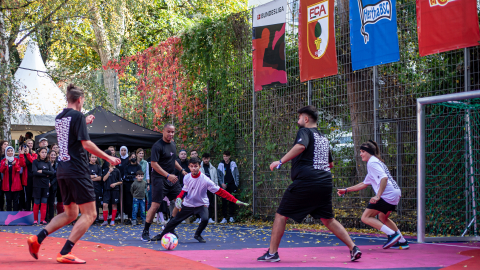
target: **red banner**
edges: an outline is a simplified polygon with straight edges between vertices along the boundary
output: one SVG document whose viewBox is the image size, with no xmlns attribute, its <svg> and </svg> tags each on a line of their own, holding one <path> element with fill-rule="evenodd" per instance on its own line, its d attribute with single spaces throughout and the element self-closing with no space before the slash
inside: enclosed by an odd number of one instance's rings
<svg viewBox="0 0 480 270">
<path fill-rule="evenodd" d="M 480 34 L 479 23 L 477 13 L 477 4 L 476 0 L 416 0 L 418 33 L 420 55 L 423 56 L 457 49 L 479 45 L 480 39 Z"/>
<path fill-rule="evenodd" d="M 335 41 L 334 8 L 334 0 L 300 0 L 299 30 L 299 46 L 300 78 L 302 82 L 318 78 L 334 75 L 338 73 Z"/>
</svg>

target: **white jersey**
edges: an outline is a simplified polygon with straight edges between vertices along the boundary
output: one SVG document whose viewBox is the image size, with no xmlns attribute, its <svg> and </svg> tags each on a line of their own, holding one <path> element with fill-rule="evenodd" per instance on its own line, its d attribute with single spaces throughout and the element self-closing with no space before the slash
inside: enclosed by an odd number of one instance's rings
<svg viewBox="0 0 480 270">
<path fill-rule="evenodd" d="M 381 197 L 384 200 L 390 204 L 394 205 L 398 205 L 401 195 L 401 191 L 396 182 L 391 175 L 386 165 L 382 162 L 376 157 L 372 156 L 367 163 L 367 167 L 368 173 L 363 183 L 367 185 L 371 185 L 377 195 L 380 185 L 381 179 L 386 177 L 388 178 L 386 187 Z"/>
<path fill-rule="evenodd" d="M 189 207 L 209 206 L 209 200 L 207 194 L 207 190 L 213 193 L 218 192 L 220 188 L 203 173 L 199 173 L 198 177 L 194 178 L 190 172 L 184 178 L 184 185 L 182 189 L 183 191 L 187 192 L 187 196 L 184 198 L 183 205 Z"/>
</svg>

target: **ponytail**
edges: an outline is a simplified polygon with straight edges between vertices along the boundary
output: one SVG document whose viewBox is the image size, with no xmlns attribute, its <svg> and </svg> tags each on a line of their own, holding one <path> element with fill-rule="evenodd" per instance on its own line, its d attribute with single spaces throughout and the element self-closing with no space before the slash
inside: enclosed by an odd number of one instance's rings
<svg viewBox="0 0 480 270">
<path fill-rule="evenodd" d="M 381 157 L 381 155 L 380 150 L 378 145 L 375 141 L 371 140 L 368 140 L 368 141 L 362 144 L 360 148 L 362 150 L 363 150 L 376 157 L 381 161 L 384 162 L 384 161 Z"/>
</svg>

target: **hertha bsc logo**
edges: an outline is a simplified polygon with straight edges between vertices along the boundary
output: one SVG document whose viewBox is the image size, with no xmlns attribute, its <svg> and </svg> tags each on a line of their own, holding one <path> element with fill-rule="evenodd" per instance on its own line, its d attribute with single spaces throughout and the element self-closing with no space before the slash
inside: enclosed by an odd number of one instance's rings
<svg viewBox="0 0 480 270">
<path fill-rule="evenodd" d="M 365 30 L 365 26 L 368 24 L 374 24 L 383 19 L 391 20 L 392 16 L 392 7 L 391 0 L 382 0 L 374 4 L 370 4 L 363 6 L 362 0 L 357 0 L 358 4 L 361 22 L 361 27 L 360 31 L 364 38 L 364 43 L 367 44 L 369 40 L 369 34 Z"/>
<path fill-rule="evenodd" d="M 329 41 L 329 27 L 328 0 L 324 0 L 312 5 L 307 7 L 308 29 L 307 39 L 309 54 L 315 59 L 319 59 L 325 54 Z"/>
</svg>

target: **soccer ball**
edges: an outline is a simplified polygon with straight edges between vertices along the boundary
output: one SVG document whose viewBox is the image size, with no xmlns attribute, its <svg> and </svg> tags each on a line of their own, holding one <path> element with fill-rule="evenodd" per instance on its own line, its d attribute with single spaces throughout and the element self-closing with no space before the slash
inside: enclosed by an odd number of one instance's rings
<svg viewBox="0 0 480 270">
<path fill-rule="evenodd" d="M 170 233 L 168 233 L 164 235 L 161 240 L 161 245 L 167 250 L 171 250 L 175 249 L 178 243 L 178 239 L 177 238 L 174 234 Z"/>
</svg>

